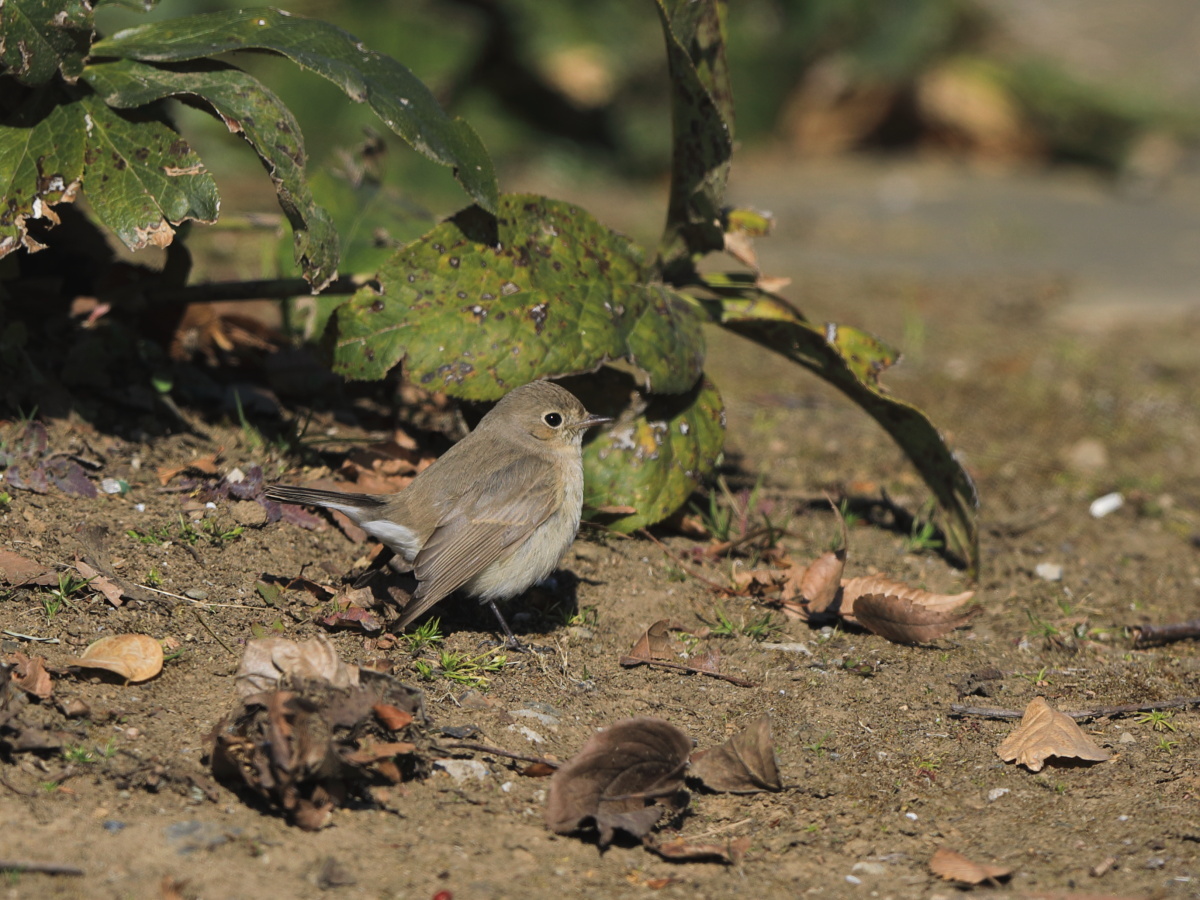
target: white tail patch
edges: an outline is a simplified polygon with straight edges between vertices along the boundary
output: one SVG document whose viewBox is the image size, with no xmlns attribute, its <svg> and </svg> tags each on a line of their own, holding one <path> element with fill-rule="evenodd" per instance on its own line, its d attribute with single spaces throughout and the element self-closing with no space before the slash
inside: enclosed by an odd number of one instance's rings
<svg viewBox="0 0 1200 900">
<path fill-rule="evenodd" d="M 421 548 L 421 542 L 418 535 L 412 530 L 400 524 L 387 520 L 370 520 L 357 523 L 363 530 L 403 556 L 407 562 L 411 563 Z"/>
</svg>

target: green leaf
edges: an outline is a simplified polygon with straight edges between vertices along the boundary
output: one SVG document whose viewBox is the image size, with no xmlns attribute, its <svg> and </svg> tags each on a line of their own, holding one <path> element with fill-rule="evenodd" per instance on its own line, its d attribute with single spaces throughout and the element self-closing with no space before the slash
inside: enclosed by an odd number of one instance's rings
<svg viewBox="0 0 1200 900">
<path fill-rule="evenodd" d="M 642 412 L 626 412 L 585 446 L 585 506 L 592 508 L 587 517 L 597 518 L 596 508 L 606 506 L 632 506 L 638 511 L 606 524 L 618 531 L 629 532 L 664 519 L 679 508 L 712 469 L 723 448 L 725 424 L 724 406 L 716 387 L 704 377 L 689 394 L 681 396 L 652 396 Z"/>
<path fill-rule="evenodd" d="M 691 257 L 724 248 L 721 212 L 733 145 L 733 107 L 725 56 L 724 26 L 725 0 L 656 0 L 667 46 L 671 86 L 673 144 L 671 188 L 666 227 L 659 248 L 660 269 L 669 280 L 680 280 L 680 273 L 691 269 Z"/>
<path fill-rule="evenodd" d="M 327 213 L 315 203 L 305 179 L 305 150 L 299 126 L 287 106 L 256 78 L 236 68 L 206 66 L 167 70 L 130 60 L 121 60 L 87 67 L 82 76 L 109 106 L 125 109 L 136 108 L 170 96 L 191 95 L 205 102 L 232 133 L 240 133 L 259 155 L 276 188 L 278 200 L 293 229 L 293 252 L 300 270 L 318 292 L 337 276 L 338 236 Z"/>
<path fill-rule="evenodd" d="M 189 219 L 210 223 L 217 219 L 219 201 L 215 183 L 197 156 L 180 136 L 158 120 L 137 121 L 121 116 L 94 95 L 87 95 L 81 101 L 89 120 L 84 179 L 86 194 L 96 218 L 117 235 L 132 251 L 152 244 L 161 248 L 170 244 L 174 235 L 173 225 Z"/>
<path fill-rule="evenodd" d="M 92 57 L 113 56 L 159 62 L 190 60 L 228 51 L 258 49 L 276 52 L 338 85 L 354 102 L 367 102 L 386 124 L 415 149 L 440 164 L 454 168 L 455 175 L 469 195 L 488 211 L 496 211 L 498 189 L 492 163 L 479 137 L 465 121 L 448 116 L 425 85 L 410 70 L 389 57 L 366 48 L 356 37 L 328 23 L 291 15 L 272 9 L 219 12 L 129 28 L 93 45 Z"/>
<path fill-rule="evenodd" d="M 32 251 L 42 246 L 26 233 L 28 220 L 43 218 L 57 224 L 57 217 L 51 208 L 54 204 L 75 200 L 84 171 L 85 127 L 83 112 L 78 104 L 47 106 L 35 101 L 33 105 L 22 110 L 0 129 L 0 258 L 23 246 Z"/>
<path fill-rule="evenodd" d="M 72 83 L 80 73 L 93 36 L 92 4 L 85 0 L 5 0 L 0 5 L 0 64 L 18 80 L 27 85 L 39 85 L 48 82 L 61 70 L 63 77 Z"/>
<path fill-rule="evenodd" d="M 409 378 L 468 399 L 493 399 L 533 379 L 594 370 L 603 363 L 622 359 L 637 371 L 645 389 L 675 394 L 692 388 L 701 372 L 704 347 L 699 317 L 690 302 L 662 284 L 645 284 L 641 252 L 635 244 L 606 228 L 577 206 L 532 195 L 502 195 L 497 219 L 474 207 L 468 208 L 401 251 L 379 272 L 382 294 L 366 287 L 337 310 L 331 327 L 335 371 L 353 379 L 378 379 L 404 358 Z"/>
<path fill-rule="evenodd" d="M 978 496 L 975 485 L 933 424 L 920 409 L 887 394 L 878 382 L 878 375 L 895 361 L 899 355 L 876 338 L 848 326 L 829 325 L 823 330 L 813 325 L 784 304 L 766 295 L 747 299 L 727 298 L 711 302 L 714 319 L 721 325 L 808 368 L 840 389 L 884 428 L 908 456 L 947 513 L 946 531 L 953 550 L 962 556 L 973 574 L 979 569 Z"/>
</svg>

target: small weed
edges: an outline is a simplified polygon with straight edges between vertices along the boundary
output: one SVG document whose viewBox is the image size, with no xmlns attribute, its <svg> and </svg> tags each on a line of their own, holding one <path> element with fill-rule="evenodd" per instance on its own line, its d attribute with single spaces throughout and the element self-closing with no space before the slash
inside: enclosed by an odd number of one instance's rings
<svg viewBox="0 0 1200 900">
<path fill-rule="evenodd" d="M 804 828 L 806 833 L 814 834 L 820 832 L 821 826 L 817 823 L 812 823 Z"/>
<path fill-rule="evenodd" d="M 936 537 L 937 529 L 934 523 L 929 520 L 920 520 L 914 519 L 909 536 L 905 539 L 905 548 L 907 552 L 916 553 L 937 550 L 943 548 L 943 542 Z"/>
<path fill-rule="evenodd" d="M 51 624 L 56 616 L 63 609 L 63 601 L 52 595 L 47 595 L 42 598 L 41 602 L 46 619 L 47 625 Z"/>
<path fill-rule="evenodd" d="M 150 587 L 160 587 L 163 583 L 163 578 L 155 566 L 149 570 L 145 577 L 145 584 Z"/>
<path fill-rule="evenodd" d="M 1173 753 L 1176 746 L 1180 743 L 1179 740 L 1171 740 L 1164 736 L 1160 738 L 1155 748 L 1169 755 Z"/>
<path fill-rule="evenodd" d="M 60 783 L 55 781 L 42 781 L 39 784 L 39 789 L 48 794 L 57 792 L 60 787 Z"/>
<path fill-rule="evenodd" d="M 169 527 L 164 526 L 160 528 L 144 531 L 140 531 L 136 529 L 128 529 L 125 534 L 142 544 L 153 545 L 160 545 L 171 541 L 171 533 Z"/>
<path fill-rule="evenodd" d="M 214 544 L 226 543 L 239 539 L 244 533 L 244 527 L 238 524 L 232 528 L 224 529 L 213 519 L 206 519 L 201 522 L 200 532 Z"/>
<path fill-rule="evenodd" d="M 434 681 L 436 673 L 433 666 L 430 662 L 423 660 L 414 660 L 414 668 L 421 681 Z"/>
<path fill-rule="evenodd" d="M 5 511 L 11 503 L 13 498 L 10 494 L 4 491 L 0 491 L 0 512 Z"/>
<path fill-rule="evenodd" d="M 848 530 L 851 529 L 864 520 L 864 517 L 851 511 L 849 505 L 849 501 L 845 498 L 840 501 L 838 509 L 840 516 L 844 521 Z"/>
<path fill-rule="evenodd" d="M 766 612 L 760 617 L 747 622 L 744 617 L 740 624 L 734 622 L 724 609 L 719 608 L 715 610 L 715 624 L 710 627 L 710 636 L 715 637 L 732 637 L 743 635 L 755 641 L 763 641 L 780 630 L 780 626 L 774 621 L 770 612 Z"/>
<path fill-rule="evenodd" d="M 489 682 L 488 675 L 500 671 L 507 663 L 507 658 L 503 653 L 489 652 L 473 657 L 465 653 L 443 650 L 439 654 L 437 666 L 442 676 L 448 680 L 469 687 L 482 687 Z"/>
<path fill-rule="evenodd" d="M 665 563 L 665 572 L 668 582 L 680 583 L 688 581 L 688 574 L 681 566 L 669 561 Z"/>
<path fill-rule="evenodd" d="M 1023 673 L 1019 675 L 1035 686 L 1048 686 L 1050 683 L 1048 679 L 1049 670 L 1048 667 L 1042 667 L 1037 673 Z"/>
<path fill-rule="evenodd" d="M 440 617 L 435 617 L 424 621 L 415 631 L 400 635 L 400 639 L 406 646 L 410 653 L 415 655 L 430 646 L 441 643 L 445 638 L 440 631 Z"/>
<path fill-rule="evenodd" d="M 1154 731 L 1171 732 L 1178 731 L 1172 721 L 1174 717 L 1174 711 L 1164 710 L 1156 710 L 1142 713 L 1135 718 L 1135 721 L 1140 724 L 1149 724 Z"/>
<path fill-rule="evenodd" d="M 811 744 L 803 746 L 803 749 L 812 752 L 817 756 L 822 758 L 827 755 L 826 742 L 830 736 L 830 732 L 825 732 L 815 741 Z"/>
<path fill-rule="evenodd" d="M 90 749 L 81 744 L 75 745 L 68 744 L 63 747 L 61 752 L 65 761 L 72 764 L 82 765 L 94 763 L 97 758 L 94 752 Z"/>
<path fill-rule="evenodd" d="M 719 608 L 715 612 L 716 623 L 710 627 L 710 634 L 714 637 L 734 637 L 738 632 L 737 626 L 723 609 Z"/>
<path fill-rule="evenodd" d="M 1062 641 L 1062 634 L 1059 628 L 1052 623 L 1035 615 L 1027 609 L 1026 614 L 1031 626 L 1028 637 L 1035 638 L 1041 638 L 1054 645 L 1060 645 Z"/>
</svg>

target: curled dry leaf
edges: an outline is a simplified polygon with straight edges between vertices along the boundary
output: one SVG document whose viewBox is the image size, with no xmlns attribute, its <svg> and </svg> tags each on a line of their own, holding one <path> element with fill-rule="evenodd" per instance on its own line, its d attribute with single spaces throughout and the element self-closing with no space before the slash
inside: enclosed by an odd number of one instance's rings
<svg viewBox="0 0 1200 900">
<path fill-rule="evenodd" d="M 238 696 L 243 698 L 275 688 L 282 679 L 323 682 L 334 688 L 346 688 L 357 686 L 359 682 L 359 667 L 343 663 L 331 642 L 322 635 L 308 641 L 298 642 L 283 638 L 264 638 L 248 642 L 235 680 Z"/>
<path fill-rule="evenodd" d="M 85 562 L 77 558 L 75 563 L 75 567 L 81 577 L 88 580 L 88 587 L 99 592 L 116 608 L 123 604 L 123 593 L 121 588 L 110 579 Z"/>
<path fill-rule="evenodd" d="M 13 587 L 32 583 L 47 584 L 54 584 L 57 580 L 53 573 L 34 561 L 14 552 L 6 550 L 0 550 L 0 582 Z"/>
<path fill-rule="evenodd" d="M 976 863 L 959 853 L 941 846 L 934 854 L 928 863 L 931 873 L 946 880 L 973 885 L 988 881 L 995 881 L 1004 879 L 1010 876 L 1012 872 L 1011 868 Z"/>
<path fill-rule="evenodd" d="M 30 657 L 19 650 L 11 654 L 9 661 L 14 666 L 11 676 L 11 682 L 29 694 L 43 700 L 47 699 L 51 696 L 53 689 L 52 681 L 44 666 L 45 660 L 41 657 Z"/>
<path fill-rule="evenodd" d="M 973 610 L 963 610 L 955 606 L 939 605 L 926 605 L 919 600 L 888 594 L 865 594 L 855 600 L 855 619 L 870 631 L 896 643 L 913 644 L 931 641 L 967 623 L 973 614 Z M 964 604 L 971 599 L 971 591 L 966 594 L 959 602 Z"/>
<path fill-rule="evenodd" d="M 683 778 L 692 744 L 686 733 L 662 720 L 648 716 L 618 721 L 607 729 L 592 736 L 580 751 L 560 768 L 551 779 L 545 815 L 546 824 L 554 833 L 565 834 L 578 830 L 590 821 L 597 827 L 600 847 L 608 846 L 618 829 L 640 839 L 649 833 L 667 807 L 680 810 L 686 803 Z"/>
<path fill-rule="evenodd" d="M 164 659 L 162 647 L 159 641 L 147 635 L 137 634 L 122 634 L 102 638 L 92 643 L 77 657 L 69 657 L 64 661 L 67 665 L 86 668 L 97 668 L 113 672 L 131 683 L 142 682 L 154 677 L 162 671 Z"/>
<path fill-rule="evenodd" d="M 783 600 L 791 600 L 798 597 L 806 603 L 807 611 L 810 615 L 819 615 L 829 610 L 837 598 L 840 588 L 846 560 L 846 549 L 831 551 L 825 553 L 805 569 L 792 569 L 783 592 Z"/>
<path fill-rule="evenodd" d="M 916 604 L 931 609 L 944 611 L 957 609 L 974 597 L 974 591 L 967 591 L 954 595 L 935 594 L 880 575 L 853 577 L 842 582 L 842 597 L 839 613 L 843 618 L 853 621 L 857 618 L 857 602 L 860 597 L 871 594 L 881 595 L 910 600 Z"/>
<path fill-rule="evenodd" d="M 1084 733 L 1072 718 L 1050 706 L 1044 698 L 1038 696 L 1027 706 L 1020 724 L 996 749 L 997 755 L 1004 761 L 1026 766 L 1032 772 L 1040 771 L 1048 757 L 1073 758 L 1089 761 L 1105 761 L 1111 758 L 1111 754 L 1098 746 Z"/>
<path fill-rule="evenodd" d="M 782 790 L 782 785 L 774 752 L 769 716 L 764 715 L 721 746 L 692 753 L 689 774 L 698 778 L 709 790 L 739 794 Z"/>
</svg>

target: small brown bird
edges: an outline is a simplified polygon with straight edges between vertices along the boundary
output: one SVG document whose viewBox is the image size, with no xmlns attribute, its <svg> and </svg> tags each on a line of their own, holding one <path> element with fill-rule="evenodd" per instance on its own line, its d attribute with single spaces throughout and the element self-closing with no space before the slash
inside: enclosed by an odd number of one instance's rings
<svg viewBox="0 0 1200 900">
<path fill-rule="evenodd" d="M 549 575 L 574 540 L 580 523 L 584 482 L 580 440 L 587 429 L 611 420 L 590 414 L 573 394 L 550 382 L 535 381 L 509 392 L 482 419 L 476 428 L 416 477 L 406 489 L 390 495 L 344 493 L 281 485 L 266 488 L 266 496 L 274 500 L 332 508 L 343 512 L 362 529 L 392 549 L 411 565 L 420 584 L 397 624 L 402 628 L 459 588 L 492 607 L 511 645 L 519 646 L 494 601 L 513 598 Z"/>
</svg>

